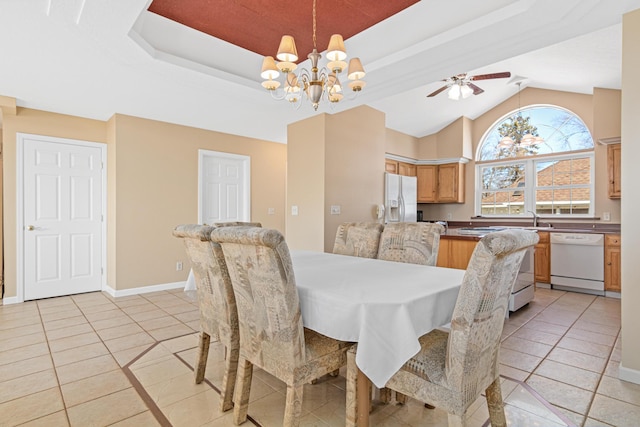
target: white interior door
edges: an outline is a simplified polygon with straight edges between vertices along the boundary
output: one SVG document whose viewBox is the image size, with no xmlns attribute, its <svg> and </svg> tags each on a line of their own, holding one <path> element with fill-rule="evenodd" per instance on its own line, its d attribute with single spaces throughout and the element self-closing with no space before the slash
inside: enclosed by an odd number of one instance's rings
<svg viewBox="0 0 640 427">
<path fill-rule="evenodd" d="M 100 290 L 102 285 L 103 251 L 103 148 L 94 143 L 82 143 L 56 138 L 21 135 L 23 161 L 22 198 L 23 204 L 22 219 L 23 247 L 24 299 L 28 300 Z"/>
<path fill-rule="evenodd" d="M 199 214 L 198 223 L 203 224 L 212 224 L 217 222 L 240 221 L 250 221 L 250 158 L 245 156 L 211 151 L 199 150 Z"/>
</svg>

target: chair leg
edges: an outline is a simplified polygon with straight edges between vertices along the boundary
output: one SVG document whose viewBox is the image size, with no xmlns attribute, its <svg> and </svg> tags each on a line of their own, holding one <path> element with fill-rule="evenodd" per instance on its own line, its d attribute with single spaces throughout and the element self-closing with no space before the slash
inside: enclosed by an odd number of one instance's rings
<svg viewBox="0 0 640 427">
<path fill-rule="evenodd" d="M 234 424 L 239 425 L 245 422 L 247 418 L 248 407 L 253 369 L 253 364 L 241 356 L 238 363 L 238 371 L 236 380 L 236 384 L 234 392 Z"/>
<path fill-rule="evenodd" d="M 287 389 L 283 427 L 298 427 L 300 423 L 301 408 L 303 395 L 303 386 L 301 385 L 293 386 L 295 385 L 287 385 Z"/>
<path fill-rule="evenodd" d="M 349 350 L 347 354 L 346 390 L 346 427 L 356 427 L 358 415 L 357 408 L 357 367 L 355 361 L 355 351 Z"/>
<path fill-rule="evenodd" d="M 386 404 L 390 402 L 391 398 L 391 389 L 384 387 L 379 389 L 379 397 L 381 402 Z"/>
<path fill-rule="evenodd" d="M 504 410 L 504 406 L 501 391 L 500 379 L 498 376 L 494 381 L 486 390 L 486 397 L 490 420 L 492 427 L 506 427 L 507 424 Z"/>
<path fill-rule="evenodd" d="M 206 366 L 208 355 L 210 343 L 210 335 L 202 331 L 201 330 L 199 338 L 199 349 L 196 362 L 195 377 L 195 383 L 199 384 L 203 381 L 205 374 Z"/>
<path fill-rule="evenodd" d="M 225 369 L 221 385 L 220 406 L 221 413 L 230 410 L 233 406 L 233 397 L 238 367 L 239 349 L 226 349 L 227 353 L 225 361 Z"/>
</svg>

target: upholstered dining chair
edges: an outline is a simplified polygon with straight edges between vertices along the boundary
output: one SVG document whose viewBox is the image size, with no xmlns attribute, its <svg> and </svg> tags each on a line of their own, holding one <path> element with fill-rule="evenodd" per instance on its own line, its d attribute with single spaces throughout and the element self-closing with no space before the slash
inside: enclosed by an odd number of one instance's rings
<svg viewBox="0 0 640 427">
<path fill-rule="evenodd" d="M 435 223 L 403 222 L 386 224 L 380 238 L 377 258 L 385 260 L 401 262 L 435 266 L 437 260 L 440 238 L 440 234 L 445 231 L 442 225 Z"/>
<path fill-rule="evenodd" d="M 527 248 L 539 242 L 537 233 L 525 230 L 513 229 L 488 234 L 479 241 L 473 253 L 463 279 L 454 309 L 449 333 L 436 328 L 420 338 L 421 350 L 413 357 L 386 383 L 386 387 L 422 401 L 431 402 L 449 413 L 449 426 L 465 425 L 470 405 L 485 391 L 490 418 L 492 427 L 506 426 L 506 422 L 500 386 L 499 369 L 498 365 L 500 342 L 509 297 Z M 355 351 L 350 351 L 348 357 L 347 380 L 347 396 L 355 396 L 357 368 L 355 364 Z M 357 416 L 355 403 L 352 398 L 347 404 L 347 425 L 354 425 Z"/>
<path fill-rule="evenodd" d="M 338 369 L 346 364 L 346 351 L 352 344 L 335 340 L 303 327 L 298 296 L 290 254 L 284 238 L 277 230 L 237 227 L 226 227 L 213 230 L 210 238 L 220 244 L 224 254 L 237 304 L 240 335 L 240 352 L 238 373 L 234 396 L 234 421 L 237 426 L 246 421 L 252 375 L 254 365 L 273 375 L 286 383 L 287 387 L 284 420 L 284 426 L 299 426 L 303 393 L 303 384 Z"/>
<path fill-rule="evenodd" d="M 337 230 L 333 249 L 333 253 L 368 258 L 376 258 L 381 234 L 384 228 L 383 224 L 372 222 L 346 222 L 339 225 Z"/>
<path fill-rule="evenodd" d="M 195 383 L 201 383 L 204 379 L 211 337 L 219 339 L 226 349 L 226 363 L 221 387 L 220 400 L 220 411 L 226 411 L 233 407 L 232 400 L 235 383 L 239 350 L 239 334 L 237 313 L 235 299 L 221 247 L 210 239 L 211 232 L 215 227 L 191 224 L 177 226 L 172 235 L 182 239 L 191 262 L 196 285 L 197 298 L 200 315 L 200 332 L 195 374 Z"/>
</svg>

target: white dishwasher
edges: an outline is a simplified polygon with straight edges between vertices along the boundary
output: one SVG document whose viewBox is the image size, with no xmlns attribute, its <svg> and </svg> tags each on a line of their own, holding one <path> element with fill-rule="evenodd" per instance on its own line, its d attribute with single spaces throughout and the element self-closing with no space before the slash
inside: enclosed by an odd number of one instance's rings
<svg viewBox="0 0 640 427">
<path fill-rule="evenodd" d="M 588 233 L 550 233 L 551 271 L 551 282 L 552 288 L 600 295 L 604 295 L 604 235 Z"/>
</svg>

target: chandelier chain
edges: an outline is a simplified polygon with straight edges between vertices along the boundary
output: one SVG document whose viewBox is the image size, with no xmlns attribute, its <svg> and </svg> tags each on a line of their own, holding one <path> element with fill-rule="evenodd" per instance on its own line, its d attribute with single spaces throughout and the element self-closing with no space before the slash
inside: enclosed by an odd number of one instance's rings
<svg viewBox="0 0 640 427">
<path fill-rule="evenodd" d="M 316 43 L 316 0 L 313 0 L 313 10 L 312 14 L 313 24 L 313 43 L 314 49 L 317 48 Z"/>
</svg>

